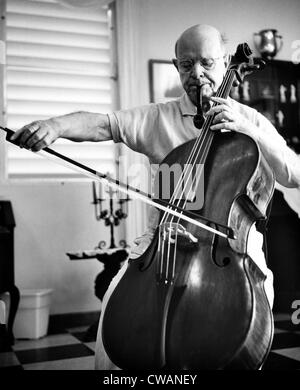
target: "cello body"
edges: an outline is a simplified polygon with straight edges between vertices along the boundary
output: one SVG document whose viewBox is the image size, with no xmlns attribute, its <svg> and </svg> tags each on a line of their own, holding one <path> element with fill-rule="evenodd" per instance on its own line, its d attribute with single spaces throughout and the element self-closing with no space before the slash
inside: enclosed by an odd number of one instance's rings
<svg viewBox="0 0 300 390">
<path fill-rule="evenodd" d="M 114 364 L 123 369 L 258 369 L 268 355 L 273 337 L 273 317 L 264 289 L 265 276 L 247 252 L 247 241 L 251 226 L 259 220 L 266 219 L 267 209 L 274 190 L 274 180 L 273 173 L 253 140 L 248 136 L 237 133 L 218 133 L 214 137 L 205 162 L 204 173 L 204 206 L 193 212 L 232 227 L 236 233 L 236 239 L 224 238 L 186 222 L 180 222 L 198 241 L 193 245 L 178 244 L 169 248 L 176 276 L 172 279 L 162 280 L 157 273 L 157 264 L 159 260 L 159 228 L 156 232 L 150 245 L 142 256 L 129 262 L 126 271 L 110 297 L 103 315 L 102 338 L 105 350 Z M 184 165 L 193 148 L 195 140 L 191 140 L 172 151 L 162 163 L 170 165 L 177 163 Z"/>
</svg>

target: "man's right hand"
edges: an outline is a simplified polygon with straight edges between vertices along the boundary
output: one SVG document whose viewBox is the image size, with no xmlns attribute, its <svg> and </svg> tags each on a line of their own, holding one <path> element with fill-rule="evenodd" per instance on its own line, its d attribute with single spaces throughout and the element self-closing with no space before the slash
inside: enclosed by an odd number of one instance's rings
<svg viewBox="0 0 300 390">
<path fill-rule="evenodd" d="M 21 148 L 25 148 L 36 152 L 48 146 L 53 143 L 56 139 L 60 137 L 61 130 L 59 125 L 55 119 L 49 119 L 45 120 L 41 120 L 35 121 L 23 127 L 15 132 L 11 138 L 11 140 L 17 142 Z"/>
</svg>

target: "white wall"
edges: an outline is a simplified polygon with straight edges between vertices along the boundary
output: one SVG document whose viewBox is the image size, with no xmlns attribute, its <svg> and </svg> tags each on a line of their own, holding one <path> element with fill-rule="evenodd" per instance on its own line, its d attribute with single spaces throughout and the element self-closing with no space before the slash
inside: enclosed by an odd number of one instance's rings
<svg viewBox="0 0 300 390">
<path fill-rule="evenodd" d="M 103 239 L 109 244 L 109 230 L 104 225 L 103 221 L 97 222 L 94 216 L 94 207 L 91 203 L 92 199 L 91 183 L 42 183 L 2 185 L 0 189 L 0 199 L 8 199 L 12 202 L 15 219 L 17 225 L 15 229 L 15 267 L 16 285 L 20 288 L 54 288 L 51 309 L 51 313 L 61 313 L 99 310 L 100 302 L 94 295 L 94 279 L 102 269 L 102 264 L 95 259 L 72 261 L 67 257 L 66 252 L 75 252 L 86 249 L 92 249 Z M 121 233 L 116 229 L 116 240 Z"/>
<path fill-rule="evenodd" d="M 51 287 L 55 289 L 51 310 L 52 313 L 62 313 L 98 310 L 100 301 L 94 296 L 93 288 L 94 280 L 101 267 L 97 260 L 71 261 L 64 255 L 66 251 L 78 250 L 94 247 L 101 238 L 109 239 L 108 229 L 103 227 L 103 222 L 95 222 L 91 201 L 91 185 L 86 183 L 41 184 L 6 184 L 0 186 L 0 196 L 10 199 L 13 204 L 17 225 L 15 232 L 15 264 L 17 285 L 22 288 L 37 287 Z M 140 49 L 135 58 L 140 68 L 139 77 L 136 81 L 136 88 L 142 88 L 141 104 L 149 102 L 148 59 L 171 59 L 174 55 L 174 43 L 183 30 L 194 24 L 201 23 L 212 24 L 226 34 L 229 41 L 229 50 L 234 51 L 238 43 L 246 41 L 253 47 L 252 34 L 264 28 L 276 28 L 284 38 L 284 46 L 277 59 L 291 60 L 291 42 L 300 38 L 300 26 L 299 22 L 300 0 L 255 0 L 251 1 L 235 0 L 220 1 L 215 0 L 136 0 L 136 7 L 140 7 L 142 18 L 139 22 L 140 31 L 135 31 L 140 41 Z M 120 238 L 125 238 L 122 229 L 116 232 Z"/>
</svg>

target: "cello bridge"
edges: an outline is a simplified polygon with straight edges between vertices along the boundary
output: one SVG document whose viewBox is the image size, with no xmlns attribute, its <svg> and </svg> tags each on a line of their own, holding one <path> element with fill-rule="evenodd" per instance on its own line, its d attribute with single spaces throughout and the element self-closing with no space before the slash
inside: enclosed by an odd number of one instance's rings
<svg viewBox="0 0 300 390">
<path fill-rule="evenodd" d="M 159 244 L 158 251 L 157 274 L 157 282 L 166 286 L 174 283 L 176 272 L 176 251 L 178 247 L 185 250 L 195 248 L 198 242 L 198 240 L 194 235 L 187 231 L 185 227 L 178 223 L 173 222 L 169 222 L 160 224 L 159 231 Z"/>
<path fill-rule="evenodd" d="M 194 247 L 198 243 L 198 239 L 191 233 L 182 225 L 178 223 L 174 222 L 167 222 L 160 225 L 160 237 L 163 243 L 166 241 L 171 244 L 176 244 L 181 247 L 181 246 L 186 248 L 189 247 Z"/>
</svg>

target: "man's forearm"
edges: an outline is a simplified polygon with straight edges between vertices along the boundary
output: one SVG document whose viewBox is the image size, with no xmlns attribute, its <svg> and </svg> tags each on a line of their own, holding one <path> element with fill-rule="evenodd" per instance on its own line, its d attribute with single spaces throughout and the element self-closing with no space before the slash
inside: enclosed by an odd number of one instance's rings
<svg viewBox="0 0 300 390">
<path fill-rule="evenodd" d="M 78 142 L 85 141 L 103 141 L 112 139 L 109 122 L 107 115 L 103 114 L 99 114 L 87 112 L 76 112 L 57 117 L 51 118 L 50 121 L 52 121 L 54 126 L 57 127 L 59 133 L 59 137 L 68 139 L 74 141 Z"/>
<path fill-rule="evenodd" d="M 84 141 L 104 141 L 112 139 L 109 119 L 107 115 L 85 112 L 77 112 L 57 117 L 50 118 L 45 120 L 39 120 L 26 125 L 15 132 L 11 139 L 17 142 L 19 146 L 36 152 L 52 144 L 58 138 L 65 138 L 70 140 L 79 142 Z"/>
<path fill-rule="evenodd" d="M 276 180 L 282 185 L 289 188 L 293 188 L 300 187 L 300 157 L 286 145 L 285 141 L 278 138 L 282 136 L 279 136 L 275 139 L 270 137 L 265 133 L 260 133 L 257 141 L 265 157 L 273 170 L 275 174 Z"/>
</svg>

